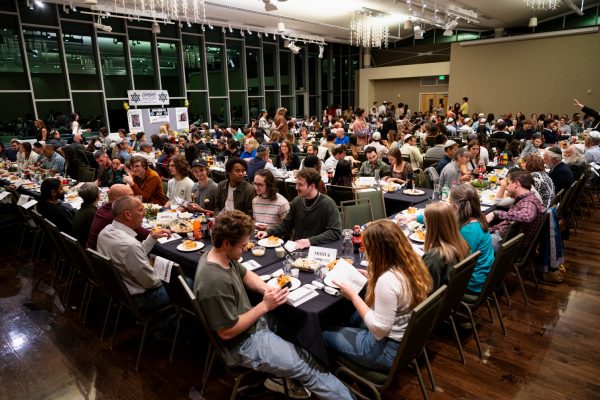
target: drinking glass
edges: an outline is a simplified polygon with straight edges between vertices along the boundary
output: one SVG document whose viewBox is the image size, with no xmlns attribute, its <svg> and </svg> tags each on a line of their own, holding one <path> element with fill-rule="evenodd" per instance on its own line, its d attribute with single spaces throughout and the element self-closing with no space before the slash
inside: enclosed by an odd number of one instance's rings
<svg viewBox="0 0 600 400">
<path fill-rule="evenodd" d="M 322 283 L 323 282 L 328 270 L 326 266 L 324 265 L 320 265 L 319 267 L 314 270 L 315 280 Z"/>
<path fill-rule="evenodd" d="M 287 259 L 283 261 L 283 268 L 282 266 L 283 274 L 286 276 L 292 276 L 292 271 L 293 265 L 291 260 Z"/>
</svg>

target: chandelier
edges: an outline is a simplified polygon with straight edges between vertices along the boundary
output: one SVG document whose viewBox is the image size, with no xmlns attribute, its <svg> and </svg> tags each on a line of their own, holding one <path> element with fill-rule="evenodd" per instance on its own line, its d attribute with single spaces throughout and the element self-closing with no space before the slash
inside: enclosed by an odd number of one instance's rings
<svg viewBox="0 0 600 400">
<path fill-rule="evenodd" d="M 387 23 L 381 17 L 375 17 L 365 16 L 361 18 L 354 13 L 350 28 L 350 45 L 369 47 L 367 48 L 375 47 L 379 48 L 388 47 L 389 33 L 389 28 Z"/>
<path fill-rule="evenodd" d="M 559 6 L 559 0 L 524 0 L 527 6 L 535 10 L 554 10 L 558 8 Z"/>
</svg>

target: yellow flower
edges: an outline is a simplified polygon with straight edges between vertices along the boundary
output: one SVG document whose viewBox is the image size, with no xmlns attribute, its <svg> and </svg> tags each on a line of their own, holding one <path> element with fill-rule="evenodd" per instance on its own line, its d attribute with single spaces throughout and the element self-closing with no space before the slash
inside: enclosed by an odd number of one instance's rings
<svg viewBox="0 0 600 400">
<path fill-rule="evenodd" d="M 129 104 L 126 102 L 123 103 L 123 108 L 126 110 L 130 109 L 129 108 Z"/>
<path fill-rule="evenodd" d="M 186 107 L 189 107 L 190 102 L 186 99 L 184 103 L 185 108 Z"/>
</svg>

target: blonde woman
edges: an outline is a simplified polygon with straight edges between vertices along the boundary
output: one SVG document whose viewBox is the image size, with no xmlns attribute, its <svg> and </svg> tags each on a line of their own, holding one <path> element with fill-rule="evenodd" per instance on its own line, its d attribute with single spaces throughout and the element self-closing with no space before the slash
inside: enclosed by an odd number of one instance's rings
<svg viewBox="0 0 600 400">
<path fill-rule="evenodd" d="M 424 248 L 425 252 L 423 256 L 423 260 L 429 271 L 433 280 L 433 286 L 435 290 L 448 282 L 448 275 L 452 266 L 461 261 L 469 254 L 469 247 L 467 243 L 460 234 L 455 211 L 448 203 L 442 202 L 436 202 L 430 204 L 426 207 L 424 215 L 427 226 Z"/>
<path fill-rule="evenodd" d="M 323 336 L 326 345 L 334 351 L 371 370 L 388 371 L 392 365 L 409 320 L 411 310 L 426 298 L 432 287 L 432 280 L 422 260 L 414 251 L 408 240 L 397 225 L 388 220 L 377 220 L 369 225 L 363 233 L 363 240 L 369 261 L 368 270 L 358 270 L 368 278 L 365 301 L 348 286 L 343 284 L 339 284 L 342 295 L 352 302 L 357 311 L 352 318 L 349 326 L 343 327 L 335 331 L 324 331 Z"/>
<path fill-rule="evenodd" d="M 244 146 L 244 150 L 239 157 L 247 161 L 250 161 L 256 157 L 256 149 L 258 148 L 259 144 L 257 140 L 253 138 L 249 138 L 245 140 Z"/>
</svg>

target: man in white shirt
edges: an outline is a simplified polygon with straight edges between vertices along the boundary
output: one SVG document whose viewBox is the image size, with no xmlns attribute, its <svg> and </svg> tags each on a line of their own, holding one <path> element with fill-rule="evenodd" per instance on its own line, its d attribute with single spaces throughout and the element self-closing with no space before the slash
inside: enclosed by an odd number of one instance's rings
<svg viewBox="0 0 600 400">
<path fill-rule="evenodd" d="M 346 147 L 343 145 L 339 145 L 332 148 L 331 151 L 332 156 L 328 157 L 325 161 L 323 168 L 324 171 L 334 171 L 337 165 L 338 161 L 344 159 L 346 155 Z"/>
<path fill-rule="evenodd" d="M 134 196 L 124 196 L 115 200 L 112 204 L 113 222 L 105 227 L 98 236 L 97 249 L 99 253 L 111 259 L 120 274 L 127 289 L 134 299 L 140 311 L 147 311 L 156 309 L 166 305 L 170 302 L 169 298 L 160 280 L 153 275 L 153 269 L 150 265 L 147 255 L 152 249 L 158 238 L 171 236 L 168 230 L 162 230 L 153 231 L 142 243 L 134 238 L 137 234 L 135 230 L 141 227 L 145 209 L 141 200 Z"/>
<path fill-rule="evenodd" d="M 400 149 L 402 155 L 408 155 L 410 158 L 410 163 L 413 171 L 423 169 L 423 156 L 417 147 L 417 137 L 410 134 L 405 136 L 403 145 Z"/>
<path fill-rule="evenodd" d="M 381 159 L 385 156 L 387 155 L 388 151 L 389 151 L 387 147 L 381 143 L 381 133 L 377 131 L 373 133 L 372 137 L 372 141 L 369 146 L 371 146 L 375 148 L 377 153 L 378 158 Z"/>
</svg>

